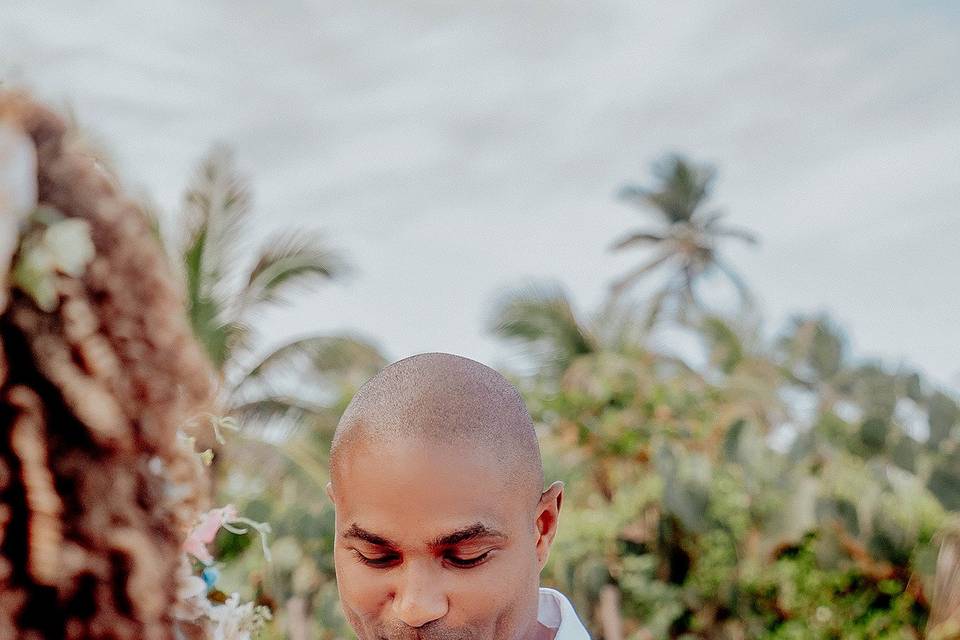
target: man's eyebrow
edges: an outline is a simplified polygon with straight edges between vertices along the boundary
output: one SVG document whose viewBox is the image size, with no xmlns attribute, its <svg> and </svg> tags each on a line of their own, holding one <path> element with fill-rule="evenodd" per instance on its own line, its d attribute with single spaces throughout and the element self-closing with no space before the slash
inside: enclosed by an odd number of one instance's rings
<svg viewBox="0 0 960 640">
<path fill-rule="evenodd" d="M 508 535 L 487 526 L 482 523 L 478 522 L 476 523 L 437 538 L 429 544 L 432 548 L 449 546 L 479 538 L 492 537 L 507 539 Z"/>
<path fill-rule="evenodd" d="M 359 527 L 356 523 L 352 523 L 350 527 L 343 533 L 343 538 L 357 538 L 376 545 L 394 548 L 398 548 L 398 545 L 388 539 Z"/>
<path fill-rule="evenodd" d="M 480 538 L 496 538 L 507 539 L 508 535 L 479 522 L 438 537 L 428 544 L 433 548 L 450 546 Z M 350 527 L 341 535 L 345 538 L 355 538 L 363 540 L 371 544 L 396 549 L 400 546 L 388 539 L 364 529 L 353 522 Z"/>
</svg>

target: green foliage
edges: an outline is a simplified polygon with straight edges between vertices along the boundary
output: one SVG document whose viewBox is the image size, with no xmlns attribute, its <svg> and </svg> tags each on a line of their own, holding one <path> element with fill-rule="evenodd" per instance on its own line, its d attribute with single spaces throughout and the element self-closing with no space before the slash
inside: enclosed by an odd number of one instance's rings
<svg viewBox="0 0 960 640">
<path fill-rule="evenodd" d="M 724 271 L 747 298 L 742 281 L 716 258 L 715 245 L 724 236 L 753 241 L 752 234 L 720 224 L 721 214 L 705 210 L 715 172 L 673 156 L 657 167 L 655 188 L 627 188 L 622 195 L 653 211 L 663 228 L 631 232 L 614 247 L 653 246 L 659 253 L 613 287 L 616 293 L 663 263 L 679 265 L 672 279 L 642 308 L 613 295 L 592 318 L 579 315 L 559 284 L 530 287 L 501 295 L 487 324 L 492 333 L 522 350 L 538 369 L 518 382 L 539 432 L 547 477 L 567 482 L 559 532 L 540 579 L 568 595 L 596 638 L 606 635 L 607 623 L 596 611 L 602 593 L 618 592 L 626 640 L 677 639 L 743 640 L 918 638 L 928 622 L 937 532 L 960 505 L 960 408 L 954 398 L 930 386 L 915 372 L 855 360 L 842 329 L 826 315 L 796 316 L 770 345 L 763 339 L 758 320 L 701 313 L 683 325 L 701 339 L 706 357 L 702 370 L 648 347 L 648 329 L 664 303 L 695 304 L 696 281 L 712 268 Z M 357 387 L 387 362 L 374 346 L 346 335 L 305 337 L 283 345 L 231 378 L 230 404 L 250 430 L 281 420 L 293 426 L 272 443 L 246 441 L 231 452 L 241 461 L 225 490 L 244 512 L 275 527 L 274 566 L 258 574 L 257 550 L 229 537 L 217 538 L 220 556 L 232 558 L 223 582 L 288 616 L 300 616 L 311 638 L 351 637 L 339 610 L 332 556 L 334 512 L 322 495 L 330 436 L 337 419 Z M 320 245 L 291 236 L 269 242 L 233 293 L 224 297 L 223 248 L 238 231 L 248 199 L 223 170 L 206 164 L 197 177 L 206 194 L 188 198 L 196 213 L 184 254 L 194 327 L 225 372 L 249 338 L 243 316 L 225 311 L 278 302 L 288 283 L 333 277 L 341 267 Z M 930 427 L 930 437 L 921 442 L 904 409 L 920 413 Z M 310 384 L 284 388 L 285 378 Z M 786 432 L 793 437 L 775 447 L 772 443 Z M 304 398 L 304 385 L 318 392 Z M 267 637 L 281 637 L 276 625 Z"/>
<path fill-rule="evenodd" d="M 949 395 L 927 392 L 917 374 L 886 370 L 880 363 L 853 363 L 844 334 L 828 317 L 796 318 L 771 348 L 719 317 L 708 317 L 697 326 L 709 355 L 707 372 L 666 365 L 665 359 L 636 345 L 631 350 L 598 342 L 592 351 L 580 354 L 561 371 L 549 366 L 522 383 L 542 436 L 546 461 L 559 454 L 568 466 L 547 465 L 569 483 L 560 532 L 543 580 L 571 595 L 581 611 L 594 612 L 601 590 L 613 585 L 621 592 L 623 624 L 629 638 L 916 638 L 923 632 L 928 614 L 934 537 L 950 510 L 960 508 L 960 452 L 954 431 L 945 430 L 938 448 L 916 441 L 903 423 L 898 407 L 907 401 L 943 425 L 954 423 Z M 816 409 L 805 425 L 782 395 L 791 389 L 808 396 Z M 798 435 L 785 453 L 772 448 L 767 435 L 785 421 Z M 593 634 L 604 635 L 604 621 L 586 614 Z M 596 323 L 579 325 L 583 334 L 596 334 Z"/>
<path fill-rule="evenodd" d="M 244 513 L 270 523 L 273 529 L 272 562 L 265 566 L 259 546 L 242 543 L 243 536 L 217 535 L 217 556 L 229 561 L 221 579 L 225 589 L 239 592 L 244 597 L 272 606 L 277 620 L 289 621 L 292 614 L 288 604 L 296 600 L 297 621 L 312 638 L 353 637 L 338 605 L 335 570 L 333 565 L 334 515 L 332 506 L 328 500 L 318 498 L 322 491 L 294 469 L 274 487 L 265 486 L 251 493 L 235 491 L 234 496 Z M 279 624 L 270 625 L 265 638 L 281 638 Z"/>
<path fill-rule="evenodd" d="M 822 542 L 816 533 L 805 537 L 794 546 L 781 550 L 773 561 L 744 584 L 745 597 L 751 602 L 752 615 L 743 622 L 751 636 L 774 640 L 801 639 L 822 639 L 913 638 L 925 622 L 924 608 L 908 588 L 908 582 L 901 577 L 881 578 L 865 573 L 855 565 L 832 566 L 823 562 L 819 548 Z"/>
<path fill-rule="evenodd" d="M 960 407 L 956 401 L 940 391 L 934 393 L 930 400 L 930 408 L 928 421 L 930 429 L 929 443 L 931 447 L 938 447 L 949 438 L 954 428 L 960 420 Z"/>
</svg>

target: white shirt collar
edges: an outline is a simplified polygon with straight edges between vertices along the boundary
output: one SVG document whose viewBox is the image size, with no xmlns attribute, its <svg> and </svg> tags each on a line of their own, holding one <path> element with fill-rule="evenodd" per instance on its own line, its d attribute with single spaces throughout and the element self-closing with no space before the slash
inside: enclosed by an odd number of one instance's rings
<svg viewBox="0 0 960 640">
<path fill-rule="evenodd" d="M 556 630 L 555 640 L 591 640 L 589 635 L 569 600 L 560 592 L 551 588 L 539 587 L 538 621 L 545 626 Z"/>
</svg>

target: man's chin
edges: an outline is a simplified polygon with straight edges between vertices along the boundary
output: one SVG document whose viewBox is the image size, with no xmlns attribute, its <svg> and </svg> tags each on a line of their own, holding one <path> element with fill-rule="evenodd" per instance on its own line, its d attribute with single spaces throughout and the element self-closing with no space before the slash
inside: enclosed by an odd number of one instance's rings
<svg viewBox="0 0 960 640">
<path fill-rule="evenodd" d="M 497 640 L 474 630 L 442 628 L 426 626 L 426 627 L 397 629 L 379 629 L 370 636 L 368 640 Z"/>
</svg>

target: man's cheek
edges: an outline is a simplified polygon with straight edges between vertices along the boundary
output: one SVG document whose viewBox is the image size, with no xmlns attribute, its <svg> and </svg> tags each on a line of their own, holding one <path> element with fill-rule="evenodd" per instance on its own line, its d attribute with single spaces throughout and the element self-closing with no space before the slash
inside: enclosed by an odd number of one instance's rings
<svg viewBox="0 0 960 640">
<path fill-rule="evenodd" d="M 380 623 L 379 616 L 379 610 L 376 605 L 377 600 L 376 596 L 365 582 L 364 576 L 352 568 L 345 566 L 337 566 L 338 581 L 338 588 L 340 595 L 340 604 L 347 621 L 356 634 L 359 640 L 374 640 L 377 636 L 376 630 Z"/>
<path fill-rule="evenodd" d="M 352 610 L 365 618 L 376 617 L 387 596 L 387 588 L 383 579 L 367 568 L 353 565 L 347 561 L 337 565 L 337 578 L 340 596 L 341 600 Z"/>
</svg>

